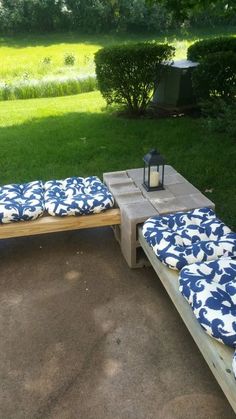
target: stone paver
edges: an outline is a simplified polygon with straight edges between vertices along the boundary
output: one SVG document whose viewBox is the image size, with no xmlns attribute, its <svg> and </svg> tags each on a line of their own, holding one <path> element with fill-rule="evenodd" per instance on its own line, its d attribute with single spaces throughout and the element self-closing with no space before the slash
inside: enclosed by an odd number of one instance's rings
<svg viewBox="0 0 236 419">
<path fill-rule="evenodd" d="M 162 198 L 151 199 L 151 202 L 155 209 L 157 210 L 158 214 L 162 215 L 179 211 L 187 211 L 188 206 L 183 202 L 177 198 L 173 196 L 172 198 L 166 198 L 160 199 Z"/>
<path fill-rule="evenodd" d="M 116 184 L 110 184 L 109 188 L 110 190 L 113 194 L 116 199 L 117 194 L 118 195 L 120 195 L 126 193 L 137 192 L 135 193 L 140 192 L 139 187 L 138 189 L 134 182 L 130 180 L 130 181 L 120 183 Z"/>
<path fill-rule="evenodd" d="M 186 181 L 184 182 L 173 184 L 168 185 L 165 187 L 177 197 L 181 196 L 186 196 L 190 194 L 199 193 L 199 190 L 190 183 Z"/>
<path fill-rule="evenodd" d="M 118 195 L 116 195 L 116 202 L 118 206 L 131 203 L 137 203 L 146 199 L 144 197 L 141 192 L 142 191 L 137 190 L 126 193 L 122 193 Z"/>
<path fill-rule="evenodd" d="M 123 183 L 130 179 L 126 171 L 121 171 L 117 172 L 103 173 L 103 181 L 107 184 L 105 185 L 109 186 L 113 184 Z"/>
</svg>

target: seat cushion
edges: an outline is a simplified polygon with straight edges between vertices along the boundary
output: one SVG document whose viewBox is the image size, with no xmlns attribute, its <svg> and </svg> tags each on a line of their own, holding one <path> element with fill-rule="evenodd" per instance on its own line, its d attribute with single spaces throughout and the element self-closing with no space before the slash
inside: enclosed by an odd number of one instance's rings
<svg viewBox="0 0 236 419">
<path fill-rule="evenodd" d="M 37 218 L 43 214 L 44 210 L 44 200 L 43 183 L 40 181 L 36 181 L 23 184 L 11 184 L 0 187 L 0 223 L 7 223 L 19 221 L 24 221 L 33 220 Z"/>
<path fill-rule="evenodd" d="M 236 256 L 236 234 L 231 231 L 222 221 L 217 218 L 213 210 L 206 207 L 187 212 L 179 212 L 165 216 L 158 216 L 150 218 L 144 223 L 143 230 L 143 235 L 159 259 L 170 268 L 175 269 L 181 269 L 186 265 L 203 261 L 212 260 L 224 256 Z"/>
<path fill-rule="evenodd" d="M 44 184 L 45 196 L 45 207 L 47 212 L 53 216 L 62 216 L 81 215 L 100 212 L 110 208 L 114 205 L 114 200 L 112 195 L 104 184 L 100 180 L 97 176 L 87 177 L 88 178 L 76 177 L 71 177 L 64 180 L 53 180 L 49 181 Z"/>
<path fill-rule="evenodd" d="M 182 269 L 179 276 L 179 288 L 181 293 L 190 304 L 197 319 L 206 332 L 218 340 L 230 346 L 236 347 L 236 259 L 227 258 L 223 258 L 218 260 L 202 263 L 196 263 Z"/>
</svg>

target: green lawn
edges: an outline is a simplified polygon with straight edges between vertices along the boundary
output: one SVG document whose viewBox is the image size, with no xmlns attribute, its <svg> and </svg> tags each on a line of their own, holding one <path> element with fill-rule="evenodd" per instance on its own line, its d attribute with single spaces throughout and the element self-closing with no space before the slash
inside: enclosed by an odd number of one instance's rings
<svg viewBox="0 0 236 419">
<path fill-rule="evenodd" d="M 84 36 L 76 34 L 66 34 L 22 35 L 11 37 L 0 37 L 0 81 L 9 81 L 25 79 L 39 79 L 46 76 L 62 77 L 94 73 L 94 67 L 93 58 L 96 51 L 103 46 L 117 43 L 131 41 L 156 40 L 163 42 L 169 42 L 176 47 L 176 58 L 184 58 L 189 45 L 196 40 L 203 37 L 210 37 L 224 34 L 235 34 L 235 28 L 219 28 L 206 31 L 199 30 L 190 34 L 178 34 L 174 33 L 168 36 L 152 35 L 108 35 Z M 68 53 L 74 54 L 76 61 L 74 66 L 64 66 L 64 56 Z M 52 63 L 48 64 L 43 62 L 46 57 L 50 57 Z"/>
<path fill-rule="evenodd" d="M 191 182 L 204 193 L 206 189 L 213 189 L 205 194 L 216 203 L 218 213 L 231 227 L 236 228 L 236 174 L 235 169 L 236 151 L 235 142 L 222 135 L 210 134 L 205 131 L 200 120 L 186 117 L 157 120 L 143 119 L 137 120 L 125 119 L 117 117 L 105 110 L 105 104 L 98 91 L 81 95 L 47 99 L 21 100 L 0 103 L 0 144 L 1 148 L 0 171 L 0 183 L 21 182 L 38 179 L 62 178 L 75 175 L 82 176 L 94 174 L 100 175 L 104 172 L 137 167 L 142 167 L 142 156 L 151 148 L 156 147 L 165 155 L 168 163 L 172 165 L 186 177 Z"/>
</svg>

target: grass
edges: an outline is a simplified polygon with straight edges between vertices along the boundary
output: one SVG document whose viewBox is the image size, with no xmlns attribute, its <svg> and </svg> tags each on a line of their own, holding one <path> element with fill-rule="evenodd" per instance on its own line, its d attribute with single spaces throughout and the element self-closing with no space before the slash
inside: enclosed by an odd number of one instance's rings
<svg viewBox="0 0 236 419">
<path fill-rule="evenodd" d="M 200 37 L 210 37 L 223 34 L 234 34 L 236 29 L 230 28 L 217 28 L 219 29 L 206 32 L 200 31 L 189 35 L 185 33 L 171 34 L 168 37 L 155 34 L 151 35 L 116 35 L 84 36 L 73 33 L 65 34 L 21 35 L 10 37 L 0 37 L 0 100 L 26 99 L 33 98 L 63 96 L 91 91 L 97 88 L 95 77 L 94 53 L 100 48 L 106 45 L 132 41 L 156 40 L 160 42 L 170 42 L 176 49 L 176 59 L 185 58 L 187 49 L 192 42 Z M 71 58 L 70 65 L 66 65 L 66 58 Z"/>
<path fill-rule="evenodd" d="M 97 89 L 97 81 L 96 77 L 89 76 L 80 78 L 81 77 L 57 77 L 34 80 L 23 80 L 18 82 L 14 82 L 9 84 L 0 83 L 0 100 L 7 100 L 26 99 L 48 97 L 66 96 L 79 93 L 90 92 Z"/>
<path fill-rule="evenodd" d="M 195 32 L 191 31 L 191 34 L 185 33 L 174 33 L 167 36 L 154 34 L 150 35 L 107 35 L 85 36 L 74 33 L 68 34 L 21 35 L 10 37 L 0 37 L 0 81 L 10 82 L 27 78 L 40 79 L 46 76 L 66 76 L 71 77 L 81 75 L 94 73 L 94 65 L 93 61 L 94 53 L 100 48 L 106 45 L 130 41 L 157 40 L 161 42 L 169 42 L 176 47 L 176 58 L 184 58 L 189 45 L 196 40 L 203 37 L 210 37 L 225 34 L 236 34 L 235 28 L 218 28 L 205 31 L 201 30 Z M 72 66 L 65 66 L 64 62 L 65 54 L 72 53 L 75 57 L 75 64 Z"/>
<path fill-rule="evenodd" d="M 142 166 L 142 157 L 150 148 L 157 147 L 165 156 L 168 163 L 172 165 L 205 194 L 216 203 L 218 213 L 232 228 L 236 228 L 236 177 L 235 168 L 236 150 L 235 143 L 223 134 L 209 134 L 202 126 L 201 120 L 187 117 L 157 120 L 145 119 L 136 120 L 119 118 L 108 111 L 104 110 L 105 104 L 99 92 L 90 93 L 58 98 L 23 100 L 4 102 L 0 103 L 0 144 L 1 148 L 0 171 L 0 183 L 21 182 L 37 179 L 63 178 L 74 175 L 83 176 L 94 174 L 101 176 L 103 172 L 120 170 Z M 205 193 L 207 189 L 213 191 Z"/>
</svg>

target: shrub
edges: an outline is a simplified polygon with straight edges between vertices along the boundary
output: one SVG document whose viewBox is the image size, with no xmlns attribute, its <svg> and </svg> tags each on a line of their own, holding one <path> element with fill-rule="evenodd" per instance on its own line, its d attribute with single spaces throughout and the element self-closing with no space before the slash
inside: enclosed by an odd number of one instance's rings
<svg viewBox="0 0 236 419">
<path fill-rule="evenodd" d="M 221 97 L 227 100 L 234 100 L 236 92 L 236 53 L 228 51 L 229 52 L 218 52 L 210 54 L 203 59 L 201 61 L 199 65 L 193 72 L 192 78 L 193 80 L 193 86 L 196 96 L 201 99 L 207 99 L 211 97 Z"/>
<path fill-rule="evenodd" d="M 43 58 L 42 63 L 44 65 L 50 65 L 52 61 L 52 60 L 50 56 L 47 56 Z"/>
<path fill-rule="evenodd" d="M 68 66 L 73 66 L 75 63 L 75 57 L 73 53 L 67 53 L 66 55 L 65 53 L 64 60 L 64 64 Z"/>
<path fill-rule="evenodd" d="M 232 52 L 236 53 L 236 37 L 228 36 L 230 37 L 218 37 L 211 39 L 209 39 L 198 41 L 191 45 L 188 49 L 187 53 L 187 57 L 189 60 L 196 61 L 201 61 L 203 58 L 208 56 L 209 54 L 223 51 L 225 52 L 230 51 L 234 51 Z"/>
<path fill-rule="evenodd" d="M 138 114 L 142 114 L 146 109 L 153 91 L 155 84 L 159 82 L 161 76 L 164 69 L 161 63 L 171 59 L 174 54 L 175 48 L 166 44 L 158 44 L 154 43 L 142 43 L 122 45 L 106 47 L 98 51 L 95 55 L 96 72 L 98 81 L 99 88 L 108 105 L 113 103 L 125 105 L 126 109 L 131 113 Z"/>
<path fill-rule="evenodd" d="M 235 103 L 230 103 L 226 102 L 221 98 L 212 98 L 201 103 L 202 113 L 205 117 L 204 122 L 205 127 L 207 127 L 210 131 L 223 132 L 227 135 L 235 140 L 236 138 L 236 108 Z"/>
</svg>

